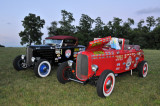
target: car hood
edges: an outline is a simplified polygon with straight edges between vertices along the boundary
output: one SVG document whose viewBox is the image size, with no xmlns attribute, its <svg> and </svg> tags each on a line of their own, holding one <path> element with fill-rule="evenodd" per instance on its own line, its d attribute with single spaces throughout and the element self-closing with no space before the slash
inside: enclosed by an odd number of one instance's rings
<svg viewBox="0 0 160 106">
<path fill-rule="evenodd" d="M 28 48 L 37 49 L 55 49 L 55 46 L 47 45 L 32 45 L 27 47 L 30 47 Z"/>
</svg>

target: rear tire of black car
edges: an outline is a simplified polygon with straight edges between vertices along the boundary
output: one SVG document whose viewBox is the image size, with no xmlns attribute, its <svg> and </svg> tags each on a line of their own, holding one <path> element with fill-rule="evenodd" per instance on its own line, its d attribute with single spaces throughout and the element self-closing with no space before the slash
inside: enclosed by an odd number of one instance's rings
<svg viewBox="0 0 160 106">
<path fill-rule="evenodd" d="M 97 92 L 98 96 L 102 97 L 106 97 L 110 95 L 112 92 L 114 88 L 115 82 L 115 76 L 113 71 L 109 70 L 104 70 L 101 74 L 97 82 Z"/>
<path fill-rule="evenodd" d="M 15 69 L 18 71 L 26 69 L 22 67 L 23 59 L 22 61 L 21 55 L 18 55 L 13 61 L 13 65 L 14 69 Z"/>
<path fill-rule="evenodd" d="M 64 62 L 58 67 L 57 72 L 57 78 L 60 83 L 64 84 L 68 82 L 69 80 L 68 81 L 69 75 L 70 74 L 72 69 L 68 64 L 68 62 Z M 73 63 L 72 67 L 73 65 L 73 68 L 75 68 L 74 65 L 75 67 L 75 63 Z"/>
<path fill-rule="evenodd" d="M 148 63 L 145 61 L 143 61 L 139 63 L 137 67 L 138 72 L 140 77 L 144 77 L 143 78 L 147 76 L 148 70 Z"/>
<path fill-rule="evenodd" d="M 42 59 L 38 60 L 39 61 L 35 64 L 34 71 L 34 72 L 37 77 L 42 77 L 40 78 L 46 77 L 50 74 L 51 70 L 51 66 L 50 62 L 45 59 Z"/>
</svg>

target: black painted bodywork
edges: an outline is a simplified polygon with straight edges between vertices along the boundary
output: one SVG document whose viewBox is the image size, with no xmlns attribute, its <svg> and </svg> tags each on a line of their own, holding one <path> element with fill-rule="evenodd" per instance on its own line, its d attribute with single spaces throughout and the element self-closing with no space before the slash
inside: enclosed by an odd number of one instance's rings
<svg viewBox="0 0 160 106">
<path fill-rule="evenodd" d="M 81 51 L 84 51 L 85 50 L 85 46 L 80 45 L 76 46 L 72 46 L 60 47 L 48 45 L 36 45 L 32 46 L 28 46 L 26 52 L 27 50 L 26 55 L 26 62 L 28 67 L 34 66 L 35 63 L 36 62 L 40 59 L 47 59 L 51 64 L 52 62 L 52 65 L 64 62 L 68 60 L 76 60 L 76 54 Z M 66 50 L 70 50 L 71 51 L 71 55 L 68 57 L 67 58 L 65 54 Z M 33 57 L 35 57 L 35 62 L 34 62 L 31 61 L 32 56 Z"/>
</svg>

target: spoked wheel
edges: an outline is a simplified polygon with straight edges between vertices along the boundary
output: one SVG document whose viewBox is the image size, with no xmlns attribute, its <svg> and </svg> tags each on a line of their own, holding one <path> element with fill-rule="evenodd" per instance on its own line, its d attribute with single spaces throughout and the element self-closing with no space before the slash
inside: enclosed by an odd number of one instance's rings
<svg viewBox="0 0 160 106">
<path fill-rule="evenodd" d="M 13 67 L 18 71 L 26 69 L 27 66 L 26 65 L 24 62 L 24 60 L 20 57 L 23 55 L 20 55 L 16 57 L 13 61 Z"/>
<path fill-rule="evenodd" d="M 66 62 L 62 63 L 58 68 L 57 73 L 57 78 L 60 83 L 64 84 L 68 82 L 69 80 L 68 79 L 72 73 L 72 71 L 71 73 L 72 69 L 69 65 L 68 67 L 68 63 Z M 74 64 L 73 62 L 73 70 L 74 68 L 75 62 Z"/>
<path fill-rule="evenodd" d="M 112 93 L 115 83 L 115 77 L 113 71 L 110 70 L 107 70 L 103 71 L 103 72 L 100 76 L 97 83 L 97 90 L 98 96 L 102 97 L 106 97 L 110 95 Z"/>
<path fill-rule="evenodd" d="M 49 62 L 45 59 L 40 59 L 36 64 L 34 68 L 35 75 L 39 77 L 46 77 L 50 74 L 51 68 L 51 66 Z"/>
<path fill-rule="evenodd" d="M 148 63 L 145 61 L 141 61 L 143 62 L 139 63 L 137 67 L 139 74 L 140 77 L 146 77 L 148 72 Z"/>
</svg>

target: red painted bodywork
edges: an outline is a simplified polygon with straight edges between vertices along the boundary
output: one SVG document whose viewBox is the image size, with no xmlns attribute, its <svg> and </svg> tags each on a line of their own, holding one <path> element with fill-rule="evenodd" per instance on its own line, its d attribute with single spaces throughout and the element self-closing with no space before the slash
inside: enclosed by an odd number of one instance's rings
<svg viewBox="0 0 160 106">
<path fill-rule="evenodd" d="M 111 49 L 113 48 L 109 47 L 105 48 L 104 45 L 111 41 L 111 36 L 107 37 L 100 39 L 89 42 L 89 44 L 86 50 L 80 53 L 88 56 L 88 79 L 94 75 L 95 76 L 100 76 L 103 71 L 109 69 L 107 70 L 112 70 L 115 74 L 122 73 L 128 71 L 129 71 L 136 68 L 138 63 L 144 60 L 144 53 L 142 49 L 137 50 L 133 48 L 129 50 L 124 50 L 124 45 L 125 39 L 121 38 L 119 38 L 123 40 L 123 41 L 122 45 L 121 50 Z M 97 69 L 96 73 L 92 71 L 91 65 L 93 65 L 94 64 L 98 66 L 98 71 Z M 79 80 L 84 81 L 82 80 L 77 77 Z"/>
</svg>

